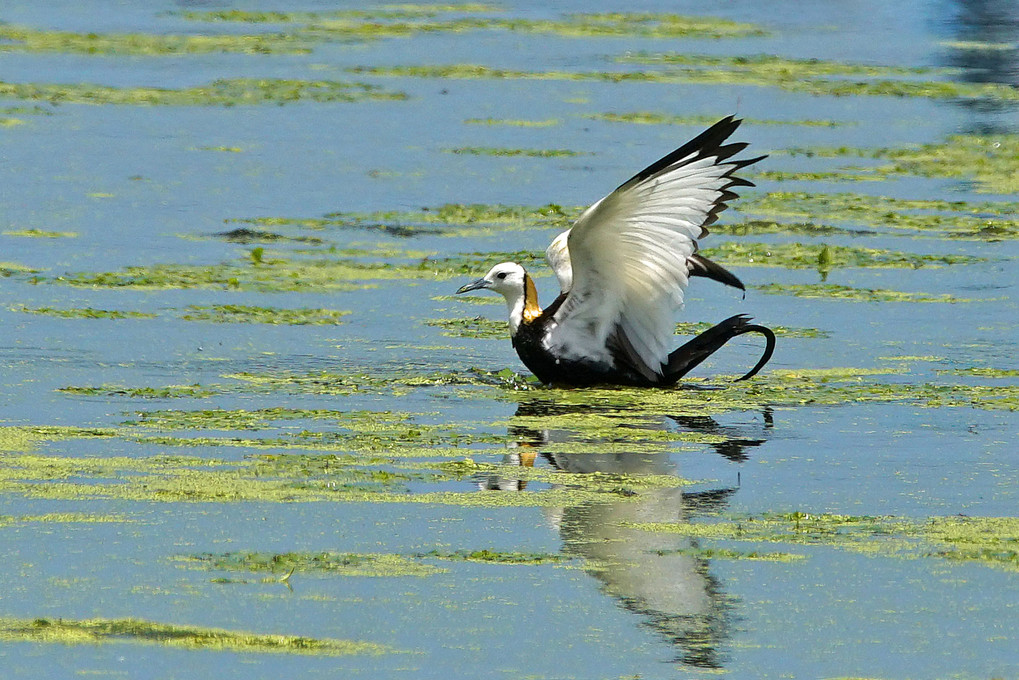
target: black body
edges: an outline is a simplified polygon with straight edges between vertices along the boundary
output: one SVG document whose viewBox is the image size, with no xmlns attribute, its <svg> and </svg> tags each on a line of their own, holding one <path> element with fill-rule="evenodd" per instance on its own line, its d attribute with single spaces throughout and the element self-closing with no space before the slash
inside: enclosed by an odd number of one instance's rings
<svg viewBox="0 0 1019 680">
<path fill-rule="evenodd" d="M 765 349 L 756 366 L 736 380 L 745 380 L 757 374 L 770 359 L 775 347 L 775 334 L 766 327 L 749 323 L 750 317 L 743 315 L 733 316 L 705 331 L 671 353 L 667 364 L 663 365 L 661 374 L 648 376 L 628 366 L 627 353 L 620 347 L 613 347 L 614 367 L 587 360 L 574 360 L 555 356 L 542 345 L 542 339 L 555 311 L 566 296 L 560 296 L 553 305 L 534 321 L 521 323 L 511 341 L 523 363 L 544 383 L 571 386 L 584 386 L 607 384 L 646 387 L 660 387 L 671 386 L 733 338 L 748 333 L 759 333 L 767 339 Z"/>
</svg>

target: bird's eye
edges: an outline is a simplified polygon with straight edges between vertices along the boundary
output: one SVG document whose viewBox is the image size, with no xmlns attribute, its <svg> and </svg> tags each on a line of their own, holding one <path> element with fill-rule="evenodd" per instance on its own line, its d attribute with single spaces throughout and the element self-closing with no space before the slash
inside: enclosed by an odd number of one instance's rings
<svg viewBox="0 0 1019 680">
<path fill-rule="evenodd" d="M 507 273 L 505 272 L 500 272 L 497 276 L 498 279 L 505 279 L 507 275 Z"/>
</svg>

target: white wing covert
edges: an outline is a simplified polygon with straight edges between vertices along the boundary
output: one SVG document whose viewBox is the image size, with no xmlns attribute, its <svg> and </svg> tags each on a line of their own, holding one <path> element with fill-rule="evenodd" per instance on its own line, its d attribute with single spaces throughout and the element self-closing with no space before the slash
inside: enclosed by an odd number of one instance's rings
<svg viewBox="0 0 1019 680">
<path fill-rule="evenodd" d="M 571 229 L 555 239 L 545 254 L 567 296 L 557 311 L 545 341 L 549 347 L 565 356 L 619 362 L 653 381 L 661 375 L 670 351 L 676 314 L 682 307 L 690 270 L 688 259 L 697 251 L 697 241 L 736 195 L 730 187 L 754 185 L 731 174 L 763 158 L 729 160 L 748 145 L 742 143 L 722 144 L 741 123 L 730 115 L 672 153 L 655 162 L 583 212 Z"/>
<path fill-rule="evenodd" d="M 559 283 L 561 293 L 567 293 L 572 286 L 572 268 L 568 246 L 568 238 L 571 230 L 567 229 L 556 237 L 546 249 L 546 260 L 552 269 Z"/>
</svg>

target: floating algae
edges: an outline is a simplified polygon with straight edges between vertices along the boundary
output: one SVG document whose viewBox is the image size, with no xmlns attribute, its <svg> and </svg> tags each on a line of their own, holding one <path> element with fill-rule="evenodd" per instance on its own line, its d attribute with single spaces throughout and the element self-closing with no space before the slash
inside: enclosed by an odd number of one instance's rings
<svg viewBox="0 0 1019 680">
<path fill-rule="evenodd" d="M 289 242 L 306 243 L 316 245 L 323 244 L 323 240 L 319 238 L 310 236 L 289 236 L 260 229 L 252 229 L 242 227 L 213 234 L 212 237 L 219 238 L 230 242 L 246 244 L 257 243 L 272 243 Z M 181 235 L 182 238 L 192 239 L 203 238 L 192 235 Z"/>
<path fill-rule="evenodd" d="M 298 409 L 277 407 L 253 410 L 233 409 L 176 410 L 142 411 L 136 412 L 137 419 L 127 424 L 163 429 L 257 430 L 274 428 L 274 423 L 301 420 L 313 420 L 326 421 L 335 426 L 352 428 L 364 432 L 384 432 L 410 435 L 410 430 L 421 431 L 427 427 L 414 423 L 412 414 L 383 411 L 347 411 L 324 409 Z"/>
<path fill-rule="evenodd" d="M 558 470 L 540 467 L 523 467 L 514 463 L 477 463 L 471 458 L 441 463 L 437 467 L 452 479 L 460 479 L 468 476 L 478 478 L 504 475 L 520 481 L 529 482 L 536 481 L 556 485 L 566 489 L 593 491 L 612 495 L 635 496 L 650 490 L 679 488 L 696 483 L 670 474 L 635 474 L 600 472 L 566 474 Z M 648 449 L 637 442 L 628 440 L 623 442 L 598 442 L 598 453 L 612 452 L 616 447 L 622 452 L 631 454 Z M 572 443 L 540 444 L 543 452 L 569 452 L 573 448 Z M 579 453 L 591 452 L 590 442 L 578 443 Z M 513 426 L 519 430 L 527 425 L 515 420 Z M 664 453 L 668 450 L 665 446 L 654 449 L 654 453 Z M 407 467 L 420 467 L 431 463 L 410 463 Z M 580 430 L 584 436 L 591 434 Z"/>
<path fill-rule="evenodd" d="M 90 308 L 70 308 L 60 309 L 49 307 L 43 307 L 33 308 L 20 305 L 12 308 L 12 311 L 69 319 L 147 319 L 156 318 L 156 314 L 133 311 L 109 310 Z"/>
<path fill-rule="evenodd" d="M 263 54 L 308 54 L 311 50 L 309 41 L 296 34 L 273 33 L 245 35 L 230 34 L 212 35 L 176 35 L 149 33 L 136 33 L 126 34 L 46 30 L 0 23 L 0 51 L 38 53 L 52 52 L 89 55 L 132 56 L 159 56 L 189 54 L 230 53 Z"/>
<path fill-rule="evenodd" d="M 0 262 L 0 277 L 8 277 L 29 274 L 36 274 L 40 272 L 40 270 L 24 265 L 18 263 L 8 262 Z"/>
<path fill-rule="evenodd" d="M 52 513 L 41 515 L 7 516 L 0 515 L 0 528 L 11 526 L 18 526 L 36 524 L 89 524 L 124 523 L 132 521 L 126 517 L 119 515 L 105 515 L 81 512 L 66 512 L 62 513 Z"/>
<path fill-rule="evenodd" d="M 0 97 L 15 99 L 48 101 L 52 103 L 110 105 L 177 106 L 227 106 L 294 103 L 300 101 L 333 102 L 390 101 L 407 99 L 403 93 L 388 91 L 366 83 L 325 80 L 302 80 L 235 78 L 217 80 L 205 85 L 179 89 L 148 87 L 117 87 L 95 84 L 12 83 L 0 81 Z"/>
<path fill-rule="evenodd" d="M 631 52 L 615 60 L 624 63 L 635 63 L 651 65 L 675 65 L 735 71 L 764 80 L 770 78 L 780 82 L 789 79 L 815 78 L 821 76 L 885 78 L 937 74 L 951 74 L 953 70 L 924 67 L 906 67 L 849 63 L 811 58 L 799 59 L 767 54 L 733 56 L 692 54 L 669 52 L 663 53 Z"/>
<path fill-rule="evenodd" d="M 213 395 L 215 391 L 197 384 L 190 385 L 173 385 L 157 387 L 130 387 L 119 385 L 80 386 L 65 386 L 58 391 L 73 395 L 99 397 L 121 397 L 151 399 L 191 398 L 202 398 Z"/>
<path fill-rule="evenodd" d="M 309 474 L 295 467 L 263 466 L 260 461 L 229 461 L 179 456 L 155 456 L 143 458 L 106 457 L 96 458 L 25 455 L 6 455 L 4 468 L 0 472 L 0 490 L 35 498 L 77 500 L 110 498 L 154 502 L 310 502 L 332 500 L 370 500 L 375 497 L 400 496 L 384 490 L 395 482 L 392 477 L 336 465 L 327 470 Z"/>
<path fill-rule="evenodd" d="M 793 562 L 806 559 L 805 555 L 787 552 L 765 551 L 754 550 L 744 551 L 727 548 L 681 548 L 670 550 L 654 550 L 654 554 L 661 556 L 676 554 L 687 555 L 705 560 L 731 560 L 777 562 Z"/>
<path fill-rule="evenodd" d="M 534 120 L 518 119 L 471 118 L 464 121 L 465 124 L 474 125 L 499 126 L 520 127 L 551 127 L 561 124 L 561 120 L 557 119 Z"/>
<path fill-rule="evenodd" d="M 454 385 L 491 386 L 500 384 L 500 380 L 488 378 L 480 372 L 470 371 L 439 371 L 428 373 L 405 371 L 385 372 L 375 369 L 349 372 L 317 371 L 304 373 L 266 372 L 257 373 L 241 372 L 228 374 L 222 377 L 242 383 L 235 390 L 292 394 L 337 394 L 348 395 L 358 393 L 403 395 L 412 389 Z"/>
<path fill-rule="evenodd" d="M 421 577 L 448 571 L 401 555 L 393 554 L 322 552 L 314 553 L 281 553 L 231 552 L 218 554 L 206 553 L 178 557 L 177 561 L 185 565 L 220 571 L 268 572 L 281 574 L 294 573 L 327 573 L 331 575 L 366 577 L 399 577 L 412 576 Z"/>
<path fill-rule="evenodd" d="M 422 20 L 442 13 L 461 14 L 498 14 L 499 7 L 474 3 L 441 5 L 401 5 L 370 10 L 341 10 L 329 12 L 272 12 L 236 10 L 205 12 L 187 12 L 182 15 L 191 20 L 257 23 L 305 23 L 310 33 L 349 37 L 398 37 L 424 32 L 510 31 L 524 33 L 577 37 L 703 38 L 714 39 L 765 35 L 766 31 L 759 26 L 718 18 L 647 12 L 575 13 L 556 19 L 503 18 L 498 16 L 452 18 L 444 20 Z"/>
<path fill-rule="evenodd" d="M 796 512 L 761 516 L 738 516 L 707 522 L 671 523 L 633 523 L 628 526 L 647 531 L 676 533 L 705 540 L 745 543 L 772 544 L 786 544 L 792 546 L 817 546 L 910 559 L 939 558 L 962 563 L 974 563 L 1010 571 L 1019 571 L 1019 518 L 1002 517 L 932 517 L 925 520 L 915 520 L 895 517 L 857 516 Z"/>
<path fill-rule="evenodd" d="M 106 438 L 115 436 L 116 430 L 105 428 L 85 428 L 69 426 L 0 426 L 0 453 L 11 452 L 24 452 L 34 449 L 40 442 L 75 439 Z"/>
<path fill-rule="evenodd" d="M 470 318 L 450 318 L 425 320 L 426 325 L 441 328 L 443 336 L 462 338 L 506 339 L 510 337 L 507 322 L 498 320 L 494 320 L 480 316 Z"/>
<path fill-rule="evenodd" d="M 985 378 L 996 379 L 1019 378 L 1019 369 L 1004 369 L 988 367 L 972 367 L 970 368 L 950 369 L 938 370 L 938 374 L 947 374 Z"/>
<path fill-rule="evenodd" d="M 75 232 L 48 231 L 34 228 L 29 229 L 15 230 L 9 230 L 1 232 L 4 236 L 32 238 L 45 238 L 49 239 L 64 238 L 74 238 L 79 235 Z"/>
<path fill-rule="evenodd" d="M 351 313 L 347 311 L 303 308 L 288 309 L 243 305 L 221 305 L 201 306 L 191 305 L 180 315 L 183 320 L 222 323 L 255 323 L 277 325 L 333 325 L 342 323 L 342 318 Z"/>
<path fill-rule="evenodd" d="M 843 96 L 880 96 L 997 101 L 1019 101 L 1019 90 L 1009 85 L 993 83 L 971 83 L 943 80 L 916 80 L 904 78 L 896 67 L 880 67 L 893 77 L 885 77 L 883 71 L 877 70 L 865 77 L 855 75 L 869 67 L 831 62 L 822 64 L 776 57 L 720 57 L 700 55 L 682 55 L 685 65 L 660 61 L 665 66 L 658 70 L 645 69 L 629 71 L 531 71 L 497 68 L 476 64 L 377 66 L 361 66 L 349 68 L 350 73 L 377 76 L 448 79 L 493 79 L 567 81 L 588 81 L 618 83 L 684 83 L 771 87 L 812 95 Z M 917 71 L 911 75 L 918 75 L 927 71 Z M 833 70 L 833 75 L 826 77 L 829 70 Z M 647 61 L 659 58 L 651 55 Z"/>
<path fill-rule="evenodd" d="M 238 377 L 256 391 L 270 389 L 275 394 L 330 393 L 362 391 L 385 394 L 437 386 L 462 385 L 477 399 L 477 390 L 526 406 L 506 423 L 431 423 L 426 415 L 400 412 L 277 408 L 246 410 L 205 409 L 140 411 L 118 429 L 0 427 L 0 450 L 6 451 L 0 475 L 0 490 L 35 498 L 68 499 L 131 499 L 155 502 L 338 502 L 425 503 L 491 507 L 560 506 L 610 499 L 631 500 L 652 489 L 688 484 L 674 475 L 561 474 L 550 470 L 472 462 L 475 456 L 497 456 L 523 432 L 556 430 L 569 433 L 569 440 L 536 445 L 544 452 L 588 453 L 595 442 L 598 450 L 658 453 L 726 444 L 728 436 L 711 431 L 668 424 L 668 413 L 691 417 L 780 407 L 844 405 L 869 402 L 909 404 L 929 408 L 970 408 L 1011 411 L 1019 409 L 1019 386 L 1008 384 L 955 384 L 887 382 L 880 376 L 905 374 L 908 368 L 898 365 L 875 369 L 845 368 L 790 371 L 777 369 L 746 383 L 727 385 L 692 378 L 687 387 L 668 390 L 601 388 L 570 390 L 536 387 L 512 373 L 414 374 L 366 377 L 325 373 Z M 180 455 L 105 457 L 42 455 L 31 452 L 41 442 L 58 439 L 112 437 L 144 447 L 158 446 L 160 451 L 201 448 L 203 457 Z M 520 494 L 458 491 L 410 492 L 410 484 L 510 474 L 557 487 Z M 227 460 L 208 457 L 209 450 L 224 447 L 246 450 L 246 456 Z M 127 395 L 136 397 L 161 396 L 157 387 Z M 95 388 L 116 395 L 114 387 Z"/>
<path fill-rule="evenodd" d="M 674 125 L 709 126 L 717 122 L 718 117 L 711 115 L 679 115 L 647 111 L 637 111 L 625 113 L 603 113 L 585 114 L 585 118 L 610 122 L 649 125 Z M 745 123 L 757 125 L 790 125 L 812 127 L 835 127 L 843 124 L 835 121 L 819 120 L 765 120 L 746 117 L 742 119 Z"/>
<path fill-rule="evenodd" d="M 477 230 L 537 229 L 568 227 L 580 212 L 580 208 L 567 208 L 554 204 L 534 207 L 491 204 L 467 204 L 451 203 L 433 207 L 425 207 L 418 210 L 392 211 L 378 211 L 365 213 L 345 212 L 330 213 L 320 218 L 263 217 L 240 219 L 230 221 L 264 227 L 291 226 L 309 229 L 352 228 L 376 230 L 400 236 L 410 236 L 425 233 L 441 233 L 458 236 L 470 232 L 467 227 Z"/>
<path fill-rule="evenodd" d="M 908 232 L 939 237 L 975 239 L 1015 238 L 1019 233 L 1019 221 L 1014 216 L 1014 204 L 1007 202 L 970 202 L 927 199 L 906 199 L 850 193 L 771 192 L 763 195 L 749 197 L 736 206 L 737 212 L 756 217 L 803 220 L 825 224 L 830 222 L 859 224 L 869 228 L 879 228 L 889 233 Z"/>
<path fill-rule="evenodd" d="M 447 551 L 435 550 L 424 553 L 418 553 L 415 557 L 451 561 L 462 561 L 492 564 L 513 565 L 524 565 L 531 566 L 549 564 L 560 564 L 574 559 L 557 553 L 527 553 L 512 551 L 507 552 L 486 549 L 472 551 L 468 550 Z"/>
<path fill-rule="evenodd" d="M 449 153 L 460 155 L 471 155 L 505 157 L 557 158 L 564 157 L 573 157 L 585 155 L 587 153 L 564 149 L 531 149 L 488 147 L 457 147 L 443 150 Z"/>
<path fill-rule="evenodd" d="M 978 257 L 951 254 L 933 255 L 918 254 L 870 248 L 819 244 L 785 243 L 775 244 L 756 243 L 748 241 L 729 242 L 701 250 L 704 255 L 722 264 L 748 266 L 769 266 L 796 269 L 817 269 L 822 255 L 826 256 L 821 264 L 829 268 L 851 267 L 862 268 L 918 268 L 926 266 L 938 266 L 975 263 L 984 260 Z"/>
<path fill-rule="evenodd" d="M 134 619 L 89 619 L 85 620 L 0 618 L 0 640 L 15 642 L 53 643 L 69 645 L 87 645 L 121 643 L 156 644 L 185 649 L 205 649 L 249 653 L 277 653 L 332 656 L 355 654 L 380 654 L 393 651 L 387 647 L 373 643 L 331 639 L 320 639 L 279 634 L 268 635 L 194 626 L 171 625 Z"/>
<path fill-rule="evenodd" d="M 933 294 L 908 292 L 885 289 L 869 289 L 833 284 L 764 284 L 751 287 L 769 294 L 788 294 L 805 298 L 875 302 L 909 302 L 932 303 L 962 303 L 975 301 L 967 298 L 958 298 L 948 294 Z"/>
<path fill-rule="evenodd" d="M 255 263 L 249 259 L 250 264 L 226 263 L 215 265 L 194 265 L 160 264 L 149 266 L 132 266 L 116 272 L 82 272 L 53 277 L 35 277 L 32 282 L 68 285 L 77 287 L 126 288 L 149 290 L 190 289 L 253 290 L 262 292 L 285 291 L 348 291 L 376 287 L 376 281 L 422 277 L 420 268 L 414 269 L 410 267 L 397 268 L 383 264 L 371 264 L 348 260 L 317 259 L 288 262 L 278 260 L 258 262 L 264 266 L 249 266 Z M 451 278 L 455 275 L 451 272 L 447 275 Z"/>
<path fill-rule="evenodd" d="M 80 272 L 51 276 L 30 272 L 21 272 L 31 283 L 68 285 L 82 287 L 147 289 L 195 289 L 250 290 L 262 292 L 325 291 L 349 291 L 377 287 L 380 282 L 419 279 L 431 280 L 456 278 L 475 271 L 480 264 L 491 260 L 492 254 L 471 253 L 443 258 L 432 258 L 429 253 L 393 247 L 333 249 L 310 249 L 298 251 L 267 251 L 259 245 L 240 258 L 217 264 L 157 264 L 146 266 L 132 266 L 113 272 Z M 221 305 L 189 308 L 184 314 L 188 320 L 215 321 L 244 321 L 268 323 L 333 323 L 346 313 L 341 311 L 317 309 L 289 310 L 256 306 Z M 523 259 L 530 261 L 537 256 L 532 253 Z"/>
<path fill-rule="evenodd" d="M 789 154 L 826 158 L 856 157 L 892 161 L 887 165 L 854 169 L 853 175 L 858 178 L 882 179 L 891 176 L 904 175 L 926 177 L 951 178 L 971 181 L 978 192 L 1009 195 L 1019 191 L 1019 181 L 1015 173 L 1016 160 L 1019 156 L 1019 135 L 1011 134 L 983 135 L 966 134 L 949 136 L 944 142 L 894 148 L 855 148 L 849 147 L 790 149 Z"/>
<path fill-rule="evenodd" d="M 1013 203 L 991 201 L 976 202 L 905 199 L 854 193 L 818 193 L 778 191 L 747 196 L 733 207 L 743 220 L 712 224 L 711 232 L 741 236 L 763 234 L 801 234 L 806 236 L 855 235 L 882 233 L 977 239 L 1010 238 L 1019 234 L 1019 220 L 1015 219 Z M 583 207 L 552 204 L 541 206 L 519 206 L 492 204 L 445 204 L 416 210 L 334 213 L 317 218 L 260 217 L 233 221 L 252 225 L 261 229 L 284 226 L 318 230 L 351 228 L 375 230 L 403 236 L 431 233 L 459 236 L 514 230 L 547 230 L 568 228 L 582 211 Z M 533 261 L 541 261 L 541 253 L 528 252 L 524 254 Z M 494 255 L 485 262 L 495 262 Z"/>
<path fill-rule="evenodd" d="M 601 486 L 594 484 L 534 491 L 526 494 L 507 494 L 496 491 L 449 491 L 409 493 L 405 486 L 411 475 L 349 466 L 331 456 L 317 465 L 305 455 L 264 457 L 233 461 L 167 456 L 143 458 L 76 458 L 11 454 L 4 457 L 5 466 L 0 472 L 0 491 L 33 498 L 70 500 L 113 499 L 178 503 L 185 502 L 208 503 L 259 502 L 282 503 L 324 502 L 451 505 L 469 507 L 552 507 L 592 502 L 608 499 L 628 500 L 639 495 L 634 488 L 611 479 Z"/>
</svg>

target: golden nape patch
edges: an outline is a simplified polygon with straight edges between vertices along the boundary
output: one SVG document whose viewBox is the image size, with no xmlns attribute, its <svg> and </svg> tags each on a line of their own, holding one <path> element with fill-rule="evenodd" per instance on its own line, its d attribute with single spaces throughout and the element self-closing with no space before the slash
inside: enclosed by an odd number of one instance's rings
<svg viewBox="0 0 1019 680">
<path fill-rule="evenodd" d="M 532 278 L 525 272 L 525 290 L 524 307 L 522 313 L 522 318 L 524 322 L 532 322 L 538 318 L 543 311 L 538 303 L 538 298 L 536 288 Z"/>
</svg>

